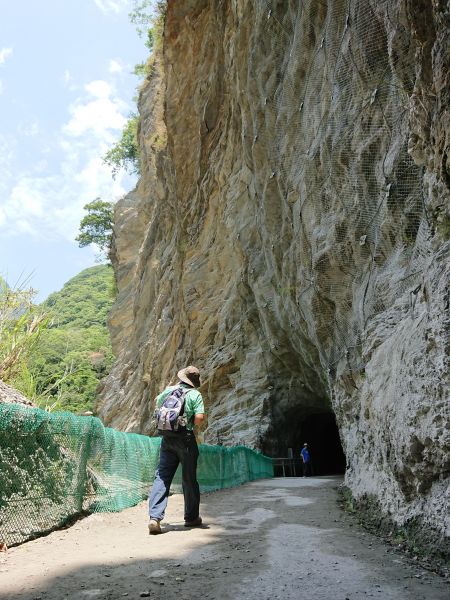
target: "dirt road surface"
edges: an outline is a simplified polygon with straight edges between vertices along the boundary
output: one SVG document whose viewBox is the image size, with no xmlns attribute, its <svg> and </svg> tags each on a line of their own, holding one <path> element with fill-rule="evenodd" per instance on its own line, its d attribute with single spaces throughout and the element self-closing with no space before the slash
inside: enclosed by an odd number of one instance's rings
<svg viewBox="0 0 450 600">
<path fill-rule="evenodd" d="M 358 526 L 353 518 L 338 509 L 336 489 L 340 481 L 339 477 L 317 478 L 279 478 L 254 482 L 240 487 L 203 496 L 201 509 L 205 525 L 202 529 L 188 529 L 184 527 L 181 495 L 171 496 L 164 533 L 157 536 L 148 536 L 145 503 L 117 514 L 96 514 L 79 521 L 69 529 L 58 531 L 0 554 L 0 599 L 5 600 L 117 600 L 143 598 L 189 600 L 195 599 L 216 600 L 240 599 L 257 600 L 359 600 L 365 598 L 388 600 L 450 600 L 450 585 L 438 575 L 425 571 Z"/>
</svg>

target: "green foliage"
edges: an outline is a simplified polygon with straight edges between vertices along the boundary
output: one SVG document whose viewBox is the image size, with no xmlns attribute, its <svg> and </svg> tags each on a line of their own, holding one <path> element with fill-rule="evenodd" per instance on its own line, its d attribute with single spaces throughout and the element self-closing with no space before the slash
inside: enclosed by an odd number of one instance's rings
<svg viewBox="0 0 450 600">
<path fill-rule="evenodd" d="M 138 33 L 139 37 L 145 37 L 146 39 L 145 44 L 151 52 L 153 48 L 154 38 L 152 28 L 153 19 L 154 17 L 153 0 L 134 0 L 134 5 L 133 9 L 129 14 L 130 22 L 134 24 Z"/>
<path fill-rule="evenodd" d="M 79 242 L 79 247 L 84 247 L 92 244 L 96 244 L 103 255 L 107 255 L 111 244 L 113 212 L 113 208 L 114 204 L 110 202 L 103 202 L 99 197 L 82 207 L 89 213 L 84 216 L 80 223 L 79 234 L 75 239 Z"/>
<path fill-rule="evenodd" d="M 130 22 L 135 25 L 139 37 L 144 38 L 146 47 L 152 52 L 155 48 L 155 46 L 159 47 L 161 42 L 166 8 L 166 0 L 134 0 L 134 8 L 129 14 Z"/>
<path fill-rule="evenodd" d="M 108 265 L 100 265 L 86 269 L 68 281 L 59 292 L 52 293 L 45 302 L 44 306 L 47 310 L 51 310 L 53 320 L 52 327 L 57 328 L 87 329 L 95 325 L 106 326 L 107 317 L 112 305 L 112 299 L 110 293 L 113 277 L 112 267 Z"/>
<path fill-rule="evenodd" d="M 143 62 L 141 63 L 136 64 L 133 70 L 133 74 L 140 78 L 147 76 L 148 72 L 148 68 L 147 63 Z"/>
<path fill-rule="evenodd" d="M 2 279 L 0 285 L 0 377 L 4 382 L 12 383 L 14 379 L 22 370 L 48 322 L 47 314 L 33 304 L 33 299 L 36 293 L 33 289 L 10 289 Z"/>
<path fill-rule="evenodd" d="M 81 412 L 92 410 L 99 381 L 108 373 L 113 361 L 113 356 L 107 331 L 104 326 L 93 326 L 89 328 L 58 328 L 50 329 L 41 339 L 30 363 L 30 370 L 34 376 L 38 402 L 42 406 L 60 410 L 68 410 L 74 412 Z"/>
<path fill-rule="evenodd" d="M 111 290 L 114 284 L 113 270 L 108 264 L 87 269 L 70 280 L 61 291 L 51 294 L 45 303 L 40 306 L 33 305 L 34 289 L 14 290 L 7 287 L 4 281 L 0 281 L 0 378 L 10 384 L 39 405 L 49 410 L 57 409 L 81 412 L 92 410 L 99 381 L 108 373 L 114 359 L 106 323 L 113 300 Z"/>
<path fill-rule="evenodd" d="M 112 304 L 111 288 L 114 280 L 112 268 L 108 265 L 100 265 L 83 271 L 66 283 L 61 291 L 51 294 L 43 305 L 44 310 L 51 315 L 51 322 L 38 341 L 24 368 L 18 373 L 14 385 L 40 406 L 50 410 L 67 410 L 78 413 L 93 409 L 97 387 L 101 379 L 108 373 L 114 359 L 106 323 Z"/>
<path fill-rule="evenodd" d="M 124 127 L 120 138 L 116 144 L 112 146 L 104 156 L 103 161 L 112 168 L 113 179 L 122 168 L 131 174 L 139 174 L 140 169 L 139 164 L 139 156 L 137 138 L 137 134 L 139 119 L 138 114 L 132 113 Z"/>
</svg>

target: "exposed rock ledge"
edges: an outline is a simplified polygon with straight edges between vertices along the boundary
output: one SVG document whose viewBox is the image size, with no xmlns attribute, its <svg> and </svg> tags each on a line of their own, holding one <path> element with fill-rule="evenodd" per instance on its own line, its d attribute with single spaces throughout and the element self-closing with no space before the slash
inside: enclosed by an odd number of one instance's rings
<svg viewBox="0 0 450 600">
<path fill-rule="evenodd" d="M 0 404 L 11 404 L 13 403 L 26 405 L 32 407 L 36 405 L 24 396 L 19 392 L 2 381 L 0 379 Z"/>
<path fill-rule="evenodd" d="M 110 324 L 117 362 L 104 387 L 98 411 L 107 424 L 132 431 L 151 432 L 148 401 L 184 364 L 193 363 L 202 368 L 209 415 L 206 441 L 249 444 L 277 454 L 297 446 L 308 433 L 307 419 L 334 411 L 347 460 L 346 482 L 356 497 L 374 496 L 384 512 L 400 523 L 415 520 L 440 536 L 449 536 L 448 485 L 450 447 L 448 359 L 449 341 L 449 225 L 450 151 L 449 32 L 446 2 L 425 0 L 334 0 L 293 2 L 233 0 L 168 1 L 163 50 L 140 94 L 142 176 L 136 189 L 116 205 L 113 258 L 119 293 Z"/>
</svg>

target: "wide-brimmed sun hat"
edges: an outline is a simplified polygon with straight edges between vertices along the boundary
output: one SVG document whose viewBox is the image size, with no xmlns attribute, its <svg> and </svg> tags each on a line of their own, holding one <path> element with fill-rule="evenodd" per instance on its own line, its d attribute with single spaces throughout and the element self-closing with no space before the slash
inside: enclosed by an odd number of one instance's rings
<svg viewBox="0 0 450 600">
<path fill-rule="evenodd" d="M 180 370 L 177 374 L 179 380 L 192 386 L 197 387 L 199 386 L 200 370 L 194 366 L 190 365 Z"/>
</svg>

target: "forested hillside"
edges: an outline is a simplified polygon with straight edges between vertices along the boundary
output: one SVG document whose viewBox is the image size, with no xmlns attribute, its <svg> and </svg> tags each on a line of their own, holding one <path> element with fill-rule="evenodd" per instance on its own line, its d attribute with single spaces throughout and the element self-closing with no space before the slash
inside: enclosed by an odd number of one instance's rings
<svg viewBox="0 0 450 600">
<path fill-rule="evenodd" d="M 56 410 L 69 410 L 77 413 L 93 409 L 96 388 L 101 378 L 109 371 L 113 358 L 106 322 L 108 313 L 113 301 L 113 273 L 110 266 L 101 265 L 84 270 L 65 284 L 61 291 L 51 294 L 41 307 L 50 314 L 50 324 L 42 333 L 29 362 L 28 368 L 34 383 L 38 402 Z"/>
<path fill-rule="evenodd" d="M 86 269 L 68 281 L 60 291 L 52 293 L 44 303 L 45 307 L 51 309 L 55 320 L 53 327 L 73 327 L 87 329 L 94 325 L 105 326 L 107 317 L 113 301 L 113 271 L 109 265 L 100 265 Z"/>
</svg>

